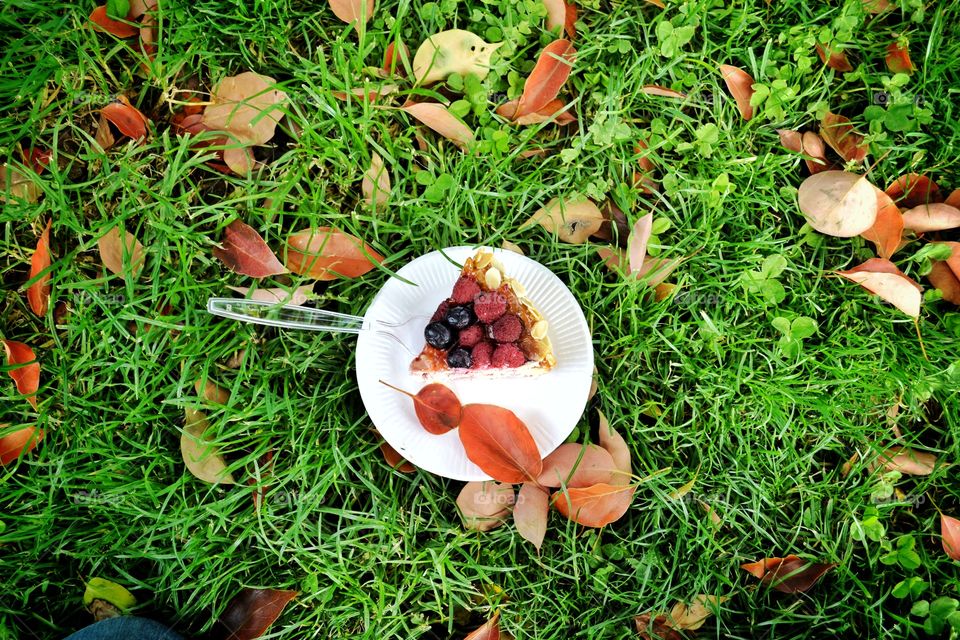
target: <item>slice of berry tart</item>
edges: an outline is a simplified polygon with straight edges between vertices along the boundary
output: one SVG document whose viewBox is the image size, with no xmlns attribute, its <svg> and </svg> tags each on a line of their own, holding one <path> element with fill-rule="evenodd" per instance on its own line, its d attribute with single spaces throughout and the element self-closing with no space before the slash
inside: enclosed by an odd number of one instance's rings
<svg viewBox="0 0 960 640">
<path fill-rule="evenodd" d="M 547 333 L 548 323 L 525 295 L 524 287 L 517 281 L 505 276 L 504 267 L 489 250 L 481 250 L 467 260 L 449 298 L 441 303 L 424 329 L 425 348 L 411 363 L 411 371 L 424 374 L 441 373 L 449 374 L 512 375 L 533 375 L 547 372 L 557 363 Z"/>
</svg>

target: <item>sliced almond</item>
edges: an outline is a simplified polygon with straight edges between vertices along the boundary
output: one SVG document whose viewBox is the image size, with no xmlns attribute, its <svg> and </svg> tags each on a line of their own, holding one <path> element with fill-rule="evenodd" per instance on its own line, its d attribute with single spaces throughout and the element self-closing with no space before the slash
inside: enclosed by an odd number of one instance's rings
<svg viewBox="0 0 960 640">
<path fill-rule="evenodd" d="M 485 283 L 489 290 L 495 290 L 499 288 L 502 282 L 502 276 L 500 270 L 495 267 L 491 267 L 486 271 L 485 278 Z"/>
<path fill-rule="evenodd" d="M 486 252 L 481 252 L 477 254 L 475 260 L 475 264 L 477 269 L 482 269 L 488 265 L 489 265 L 493 258 L 492 253 Z"/>
<path fill-rule="evenodd" d="M 518 298 L 526 298 L 526 291 L 524 286 L 519 281 L 512 279 L 508 279 L 508 284 L 511 286 Z"/>
<path fill-rule="evenodd" d="M 535 323 L 531 329 L 531 335 L 534 339 L 541 340 L 546 337 L 548 330 L 548 322 L 545 320 L 540 320 Z"/>
</svg>

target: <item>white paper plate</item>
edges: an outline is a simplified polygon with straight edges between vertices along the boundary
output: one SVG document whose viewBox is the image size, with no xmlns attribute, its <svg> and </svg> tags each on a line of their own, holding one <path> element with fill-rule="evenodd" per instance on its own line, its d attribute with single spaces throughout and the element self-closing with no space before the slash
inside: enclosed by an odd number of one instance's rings
<svg viewBox="0 0 960 640">
<path fill-rule="evenodd" d="M 379 383 L 380 379 L 415 394 L 427 381 L 409 372 L 410 361 L 424 346 L 423 329 L 440 302 L 449 297 L 463 262 L 477 251 L 475 247 L 455 247 L 418 257 L 396 273 L 416 286 L 392 277 L 374 298 L 365 314 L 365 327 L 382 328 L 379 322 L 406 323 L 399 327 L 386 329 L 411 349 L 413 355 L 391 336 L 371 330 L 361 332 L 358 339 L 356 375 L 364 405 L 376 428 L 390 445 L 414 465 L 437 475 L 465 481 L 485 480 L 490 478 L 467 458 L 456 429 L 440 436 L 428 433 L 417 420 L 411 399 Z M 590 333 L 581 308 L 567 287 L 545 266 L 513 252 L 493 249 L 508 275 L 523 284 L 530 300 L 549 322 L 549 334 L 558 364 L 542 376 L 491 379 L 475 378 L 443 381 L 465 403 L 495 404 L 510 409 L 527 425 L 542 455 L 549 454 L 567 438 L 581 417 L 586 404 L 593 373 L 593 352 Z"/>
</svg>

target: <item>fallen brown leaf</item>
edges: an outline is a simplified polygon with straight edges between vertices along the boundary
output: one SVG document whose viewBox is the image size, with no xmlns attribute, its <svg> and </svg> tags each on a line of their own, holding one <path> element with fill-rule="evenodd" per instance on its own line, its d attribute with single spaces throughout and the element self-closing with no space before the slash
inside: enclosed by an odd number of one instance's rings
<svg viewBox="0 0 960 640">
<path fill-rule="evenodd" d="M 14 367 L 7 372 L 14 381 L 18 392 L 26 397 L 32 406 L 37 410 L 37 393 L 39 385 L 40 371 L 41 367 L 32 349 L 26 344 L 10 340 L 2 340 L 5 351 L 7 367 Z"/>
<path fill-rule="evenodd" d="M 27 297 L 30 308 L 38 316 L 45 316 L 48 308 L 51 289 L 50 283 L 51 275 L 48 270 L 51 265 L 51 260 L 49 246 L 49 239 L 52 220 L 48 220 L 37 244 L 36 249 L 31 259 L 31 267 L 28 279 L 38 278 L 27 288 Z M 47 272 L 40 276 L 45 270 Z"/>
<path fill-rule="evenodd" d="M 922 299 L 922 287 L 902 272 L 889 260 L 881 258 L 872 258 L 864 263 L 846 271 L 836 272 L 841 276 L 860 285 L 896 307 L 912 318 L 918 318 Z"/>
</svg>

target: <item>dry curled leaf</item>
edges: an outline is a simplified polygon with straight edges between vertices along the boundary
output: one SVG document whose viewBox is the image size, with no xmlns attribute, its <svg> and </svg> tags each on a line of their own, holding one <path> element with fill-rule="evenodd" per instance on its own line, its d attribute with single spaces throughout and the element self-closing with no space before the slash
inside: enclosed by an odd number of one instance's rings
<svg viewBox="0 0 960 640">
<path fill-rule="evenodd" d="M 534 483 L 526 482 L 521 486 L 513 512 L 514 521 L 518 532 L 524 539 L 532 543 L 539 553 L 546 532 L 549 509 L 549 496 L 546 490 Z"/>
<path fill-rule="evenodd" d="M 874 224 L 867 230 L 860 234 L 865 239 L 874 244 L 879 257 L 888 259 L 899 249 L 904 228 L 904 218 L 900 211 L 888 195 L 879 189 L 875 189 L 877 201 L 877 212 Z"/>
<path fill-rule="evenodd" d="M 906 475 L 926 476 L 932 474 L 938 458 L 933 454 L 918 451 L 909 447 L 893 446 L 881 453 L 878 462 L 885 471 L 897 471 Z"/>
<path fill-rule="evenodd" d="M 238 75 L 227 77 L 220 81 L 213 90 L 211 96 L 213 103 L 206 107 L 202 115 L 202 122 L 209 130 L 229 132 L 239 141 L 249 145 L 263 145 L 274 137 L 276 126 L 283 114 L 283 108 L 288 99 L 286 93 L 275 88 L 276 82 L 273 78 L 250 72 L 245 72 Z"/>
<path fill-rule="evenodd" d="M 909 53 L 909 47 L 905 44 L 901 44 L 898 40 L 887 46 L 885 60 L 887 68 L 893 73 L 899 73 L 910 74 L 915 71 L 915 67 L 912 62 Z"/>
<path fill-rule="evenodd" d="M 511 411 L 502 407 L 486 404 L 468 404 L 463 407 L 462 416 L 458 432 L 468 458 L 482 470 L 496 480 L 503 482 L 517 483 L 536 480 L 542 472 L 543 461 L 536 444 L 526 425 Z"/>
<path fill-rule="evenodd" d="M 234 220 L 225 229 L 221 247 L 214 247 L 212 253 L 229 268 L 238 273 L 256 278 L 261 278 L 288 272 L 257 231 L 250 226 L 239 220 Z"/>
<path fill-rule="evenodd" d="M 816 44 L 816 51 L 822 62 L 827 66 L 835 70 L 842 72 L 849 72 L 853 71 L 853 67 L 849 61 L 845 53 L 841 50 L 833 50 L 824 45 Z"/>
<path fill-rule="evenodd" d="M 535 66 L 526 80 L 513 117 L 515 120 L 544 109 L 549 103 L 555 99 L 568 78 L 574 62 L 576 51 L 571 42 L 562 38 L 547 45 L 541 53 Z"/>
<path fill-rule="evenodd" d="M 306 285 L 290 290 L 278 287 L 270 288 L 258 288 L 254 290 L 248 287 L 238 287 L 228 286 L 229 289 L 253 300 L 272 303 L 290 305 L 301 305 L 308 301 L 313 292 L 313 285 Z"/>
<path fill-rule="evenodd" d="M 855 131 L 850 120 L 844 116 L 832 113 L 828 111 L 821 122 L 820 134 L 825 142 L 846 162 L 863 162 L 868 152 L 868 146 L 865 142 L 863 136 Z"/>
<path fill-rule="evenodd" d="M 953 229 L 960 227 L 960 209 L 943 203 L 931 203 L 917 206 L 904 212 L 902 216 L 904 228 L 919 234 L 934 231 L 939 231 Z"/>
<path fill-rule="evenodd" d="M 123 239 L 121 239 L 121 224 L 113 227 L 98 240 L 98 247 L 103 265 L 111 272 L 124 277 L 131 275 L 134 279 L 138 278 L 143 267 L 145 257 L 144 246 L 130 233 L 123 230 Z"/>
<path fill-rule="evenodd" d="M 960 520 L 941 513 L 941 519 L 940 523 L 941 529 L 941 539 L 943 550 L 951 559 L 960 561 Z"/>
<path fill-rule="evenodd" d="M 941 202 L 943 198 L 939 186 L 927 176 L 914 173 L 909 173 L 897 178 L 885 189 L 885 193 L 896 202 L 897 206 L 906 209 L 910 209 L 925 204 Z"/>
<path fill-rule="evenodd" d="M 214 484 L 236 484 L 236 483 L 217 447 L 211 443 L 205 435 L 209 425 L 206 415 L 200 411 L 188 408 L 185 411 L 185 425 L 181 437 L 181 455 L 185 465 L 192 475 L 203 481 Z"/>
<path fill-rule="evenodd" d="M 475 140 L 475 134 L 468 126 L 450 112 L 445 106 L 435 103 L 413 103 L 400 108 L 411 115 L 437 133 L 458 145 L 463 149 Z"/>
<path fill-rule="evenodd" d="M 119 95 L 109 104 L 100 111 L 101 116 L 115 126 L 120 133 L 133 139 L 141 139 L 147 136 L 149 119 L 141 112 L 130 104 L 129 100 L 124 95 Z"/>
<path fill-rule="evenodd" d="M 783 558 L 775 557 L 741 565 L 742 568 L 761 580 L 762 583 L 784 593 L 798 593 L 807 591 L 828 571 L 836 565 L 832 563 L 812 563 L 793 555 L 789 555 Z"/>
<path fill-rule="evenodd" d="M 838 237 L 850 237 L 858 235 L 870 229 L 875 224 L 877 213 L 877 199 L 875 187 L 867 181 L 866 177 L 842 171 L 825 171 L 810 176 L 803 181 L 798 192 L 798 205 L 811 227 L 822 233 Z"/>
<path fill-rule="evenodd" d="M 40 371 L 41 367 L 32 349 L 26 344 L 10 340 L 2 340 L 5 351 L 7 367 L 14 367 L 9 369 L 8 374 L 13 379 L 19 393 L 25 396 L 32 406 L 37 410 L 37 393 L 39 386 Z"/>
<path fill-rule="evenodd" d="M 649 95 L 679 99 L 685 99 L 687 94 L 665 87 L 658 85 L 644 85 L 639 92 Z"/>
<path fill-rule="evenodd" d="M 543 468 L 537 482 L 546 487 L 558 487 L 565 486 L 575 488 L 586 487 L 601 483 L 611 483 L 616 467 L 614 460 L 605 448 L 595 445 L 583 445 L 576 443 L 563 443 L 543 460 Z"/>
<path fill-rule="evenodd" d="M 391 188 L 391 182 L 389 172 L 384 164 L 383 159 L 376 153 L 372 153 L 370 167 L 364 173 L 361 184 L 361 189 L 363 200 L 366 204 L 371 206 L 375 203 L 379 207 L 385 205 L 389 199 Z"/>
<path fill-rule="evenodd" d="M 468 482 L 461 491 L 456 501 L 465 528 L 469 530 L 488 531 L 502 524 L 514 506 L 516 499 L 512 485 L 493 481 Z"/>
<path fill-rule="evenodd" d="M 624 515 L 632 502 L 635 488 L 629 485 L 614 485 L 601 483 L 589 487 L 579 488 L 569 488 L 564 491 L 558 491 L 553 494 L 552 504 L 562 515 L 579 524 L 591 527 L 602 527 L 618 520 Z"/>
<path fill-rule="evenodd" d="M 49 246 L 49 239 L 52 220 L 48 221 L 39 239 L 34 253 L 31 259 L 31 267 L 28 279 L 36 279 L 27 290 L 27 297 L 30 308 L 38 316 L 45 316 L 48 308 L 51 289 L 50 283 L 51 275 L 48 270 L 51 265 L 51 260 Z"/>
<path fill-rule="evenodd" d="M 634 226 L 628 243 L 629 263 L 631 272 L 637 272 L 641 270 L 647 257 L 647 245 L 652 233 L 653 217 L 653 212 L 649 212 L 638 219 Z"/>
<path fill-rule="evenodd" d="M 26 427 L 10 432 L 5 432 L 10 424 L 0 424 L 0 465 L 7 465 L 33 450 L 42 439 L 44 435 L 43 431 L 33 426 Z"/>
<path fill-rule="evenodd" d="M 920 285 L 904 274 L 889 260 L 881 258 L 873 258 L 850 270 L 837 272 L 841 276 L 860 285 L 896 307 L 911 317 L 918 318 L 922 299 L 922 289 Z"/>
<path fill-rule="evenodd" d="M 520 228 L 524 228 L 534 223 L 538 223 L 546 230 L 557 235 L 560 240 L 573 244 L 581 244 L 585 242 L 599 230 L 604 220 L 603 214 L 594 202 L 582 195 L 576 194 L 565 199 L 553 198 L 546 205 L 531 216 Z"/>
<path fill-rule="evenodd" d="M 452 29 L 429 36 L 416 51 L 413 61 L 413 71 L 417 84 L 424 85 L 442 80 L 454 72 L 461 75 L 472 74 L 483 80 L 489 72 L 491 56 L 503 43 L 488 43 L 478 36 L 465 30 Z"/>
<path fill-rule="evenodd" d="M 321 280 L 334 280 L 341 277 L 352 278 L 365 274 L 385 259 L 365 243 L 353 236 L 331 227 L 318 227 L 303 230 L 288 237 L 285 261 L 286 266 L 291 272 Z"/>
<path fill-rule="evenodd" d="M 688 640 L 691 636 L 674 628 L 670 623 L 666 614 L 655 614 L 647 613 L 636 616 L 634 619 L 637 631 L 641 640 Z"/>
<path fill-rule="evenodd" d="M 753 108 L 750 103 L 754 91 L 752 87 L 754 83 L 752 76 L 738 67 L 724 64 L 719 67 L 721 74 L 726 85 L 731 94 L 735 99 L 738 109 L 743 119 L 749 121 L 753 116 Z"/>
<path fill-rule="evenodd" d="M 274 621 L 278 618 L 285 607 L 299 592 L 288 590 L 259 589 L 245 588 L 231 600 L 218 621 L 226 628 L 227 634 L 225 640 L 252 640 L 263 635 Z"/>
<path fill-rule="evenodd" d="M 21 200 L 27 203 L 36 203 L 42 193 L 39 185 L 29 176 L 20 170 L 10 165 L 0 165 L 0 203 L 13 203 Z"/>
<path fill-rule="evenodd" d="M 354 25 L 359 33 L 361 25 L 366 23 L 372 17 L 374 10 L 374 0 L 328 0 L 331 8 L 336 17 L 345 23 Z"/>
</svg>

